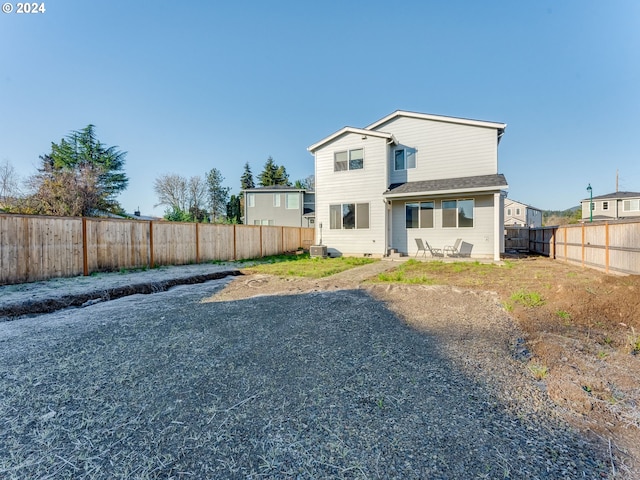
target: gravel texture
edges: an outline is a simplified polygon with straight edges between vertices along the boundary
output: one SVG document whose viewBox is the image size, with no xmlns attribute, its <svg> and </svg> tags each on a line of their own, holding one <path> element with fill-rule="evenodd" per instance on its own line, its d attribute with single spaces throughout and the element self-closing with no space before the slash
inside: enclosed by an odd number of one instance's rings
<svg viewBox="0 0 640 480">
<path fill-rule="evenodd" d="M 204 302 L 230 283 L 228 279 L 178 287 L 152 295 L 139 295 L 0 324 L 0 477 L 5 478 L 483 478 L 609 478 L 612 474 L 607 446 L 580 435 L 557 417 L 536 386 L 525 380 L 525 365 L 514 358 L 518 333 L 490 294 L 475 294 L 449 288 L 375 287 L 327 291 L 323 288 L 294 295 L 263 295 Z M 401 304 L 414 305 L 417 297 L 424 308 L 408 322 Z M 247 291 L 249 279 L 239 277 L 234 283 Z"/>
</svg>

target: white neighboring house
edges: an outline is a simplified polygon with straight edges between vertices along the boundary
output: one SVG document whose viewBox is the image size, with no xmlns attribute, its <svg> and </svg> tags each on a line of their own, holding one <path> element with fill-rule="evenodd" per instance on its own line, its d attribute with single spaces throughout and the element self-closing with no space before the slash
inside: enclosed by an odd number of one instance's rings
<svg viewBox="0 0 640 480">
<path fill-rule="evenodd" d="M 498 173 L 498 145 L 507 124 L 401 111 L 397 111 L 364 128 L 344 127 L 307 148 L 315 157 L 316 227 L 316 238 L 322 238 L 330 255 L 361 255 L 384 256 L 395 250 L 403 254 L 413 255 L 416 251 L 416 238 L 427 240 L 432 247 L 441 248 L 454 244 L 457 238 L 461 238 L 466 251 L 474 257 L 499 259 L 504 249 L 503 220 L 503 191 L 508 187 L 505 177 Z"/>
<path fill-rule="evenodd" d="M 541 210 L 526 204 L 510 199 L 505 199 L 504 204 L 505 213 L 504 214 L 504 222 L 505 226 L 526 226 L 532 228 L 537 228 L 542 227 L 542 212 Z"/>
<path fill-rule="evenodd" d="M 640 217 L 640 192 L 625 192 L 621 191 L 593 197 L 592 202 L 592 213 L 589 212 L 589 208 L 590 198 L 583 199 L 581 202 L 582 210 L 582 221 L 597 220 L 607 220 Z"/>
</svg>

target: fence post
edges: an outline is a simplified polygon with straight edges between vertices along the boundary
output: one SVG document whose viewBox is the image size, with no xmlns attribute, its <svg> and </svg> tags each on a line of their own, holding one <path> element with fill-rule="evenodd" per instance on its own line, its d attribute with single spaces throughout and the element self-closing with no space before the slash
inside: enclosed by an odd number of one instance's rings
<svg viewBox="0 0 640 480">
<path fill-rule="evenodd" d="M 607 275 L 609 272 L 610 255 L 609 244 L 609 224 L 607 221 L 605 224 L 605 264 L 606 268 L 605 268 Z"/>
<path fill-rule="evenodd" d="M 88 259 L 87 236 L 87 226 L 86 217 L 82 216 L 82 233 L 83 255 L 83 276 L 89 276 L 88 263 Z"/>
<path fill-rule="evenodd" d="M 153 221 L 149 221 L 149 250 L 150 254 L 149 258 L 150 268 L 153 269 L 154 267 L 154 252 L 153 231 Z"/>
<path fill-rule="evenodd" d="M 263 227 L 261 224 L 259 227 L 259 232 L 260 250 L 260 257 L 261 259 L 264 255 L 263 254 Z"/>
<path fill-rule="evenodd" d="M 568 248 L 567 245 L 568 242 L 567 237 L 567 228 L 565 225 L 564 230 L 564 260 L 567 261 L 567 253 L 568 255 L 567 248 Z"/>
<path fill-rule="evenodd" d="M 281 227 L 281 254 L 284 254 L 285 250 L 284 245 L 285 247 L 285 237 L 284 230 L 285 226 Z"/>
<path fill-rule="evenodd" d="M 233 251 L 234 249 L 233 256 L 233 260 L 236 261 L 237 259 L 237 239 L 236 224 L 233 224 Z"/>
<path fill-rule="evenodd" d="M 581 253 L 582 265 L 584 268 L 585 262 L 585 225 L 586 224 L 582 223 L 581 234 Z"/>
<path fill-rule="evenodd" d="M 200 263 L 199 257 L 200 259 L 199 250 L 200 250 L 199 245 L 199 224 L 197 221 L 195 224 L 195 233 L 196 237 L 195 241 L 196 247 L 196 264 Z"/>
</svg>

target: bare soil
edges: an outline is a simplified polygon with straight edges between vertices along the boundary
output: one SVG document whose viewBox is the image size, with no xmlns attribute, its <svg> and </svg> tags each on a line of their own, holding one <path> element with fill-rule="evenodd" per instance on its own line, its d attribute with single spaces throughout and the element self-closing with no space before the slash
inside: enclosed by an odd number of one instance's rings
<svg viewBox="0 0 640 480">
<path fill-rule="evenodd" d="M 552 408 L 551 413 L 609 448 L 613 477 L 640 478 L 640 276 L 617 276 L 541 257 L 508 259 L 505 265 L 487 269 L 444 269 L 432 278 L 434 285 L 381 284 L 375 281 L 379 272 L 396 268 L 400 264 L 384 261 L 319 280 L 284 278 L 254 273 L 249 269 L 209 301 L 235 300 L 261 295 L 277 295 L 360 288 L 384 302 L 414 328 L 440 335 L 449 355 L 470 374 L 486 380 L 518 410 L 525 412 Z M 513 295 L 536 293 L 540 300 L 536 306 L 525 305 Z M 506 321 L 496 320 L 495 309 L 502 309 Z"/>
</svg>

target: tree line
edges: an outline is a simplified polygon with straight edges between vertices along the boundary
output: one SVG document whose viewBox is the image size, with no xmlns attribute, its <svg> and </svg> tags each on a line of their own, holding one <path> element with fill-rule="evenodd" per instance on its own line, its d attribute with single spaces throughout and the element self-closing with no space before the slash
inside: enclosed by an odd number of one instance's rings
<svg viewBox="0 0 640 480">
<path fill-rule="evenodd" d="M 129 180 L 124 170 L 126 154 L 115 146 L 107 146 L 98 140 L 95 126 L 90 124 L 83 129 L 71 132 L 58 143 L 52 142 L 50 152 L 39 157 L 40 162 L 36 172 L 24 181 L 25 192 L 20 187 L 20 182 L 14 168 L 7 160 L 0 164 L 0 211 L 14 213 L 65 216 L 93 216 L 126 215 L 124 209 L 117 200 L 117 196 L 127 188 Z M 242 223 L 244 200 L 242 191 L 256 187 L 256 181 L 247 161 L 240 179 L 240 195 L 230 195 L 230 188 L 224 186 L 224 178 L 217 168 L 213 168 L 201 176 L 184 177 L 174 173 L 160 175 L 154 182 L 154 191 L 157 197 L 156 206 L 165 206 L 164 219 L 172 221 L 183 221 L 229 223 Z M 257 185 L 262 187 L 278 185 L 309 189 L 314 189 L 313 176 L 291 183 L 286 168 L 269 157 L 257 178 Z"/>
<path fill-rule="evenodd" d="M 168 220 L 178 221 L 242 223 L 244 200 L 243 190 L 256 188 L 256 182 L 250 166 L 246 161 L 240 180 L 240 195 L 230 195 L 230 188 L 223 185 L 224 178 L 218 169 L 213 168 L 202 177 L 194 176 L 187 178 L 175 173 L 161 175 L 154 180 L 154 190 L 158 198 L 158 202 L 155 206 L 166 206 L 164 218 Z M 264 187 L 277 185 L 308 189 L 313 189 L 313 176 L 291 183 L 286 168 L 282 165 L 277 165 L 273 158 L 269 156 L 261 172 L 257 177 L 257 186 Z"/>
</svg>

